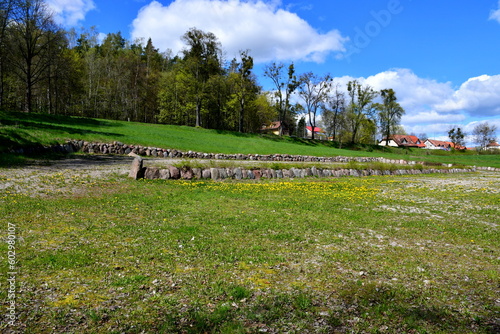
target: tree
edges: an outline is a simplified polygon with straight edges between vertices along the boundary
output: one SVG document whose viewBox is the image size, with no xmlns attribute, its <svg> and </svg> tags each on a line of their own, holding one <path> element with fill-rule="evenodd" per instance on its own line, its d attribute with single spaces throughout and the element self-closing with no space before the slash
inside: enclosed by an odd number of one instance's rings
<svg viewBox="0 0 500 334">
<path fill-rule="evenodd" d="M 323 113 L 323 119 L 326 129 L 328 136 L 336 140 L 341 128 L 342 122 L 342 118 L 345 113 L 346 109 L 345 100 L 345 94 L 339 90 L 339 86 L 337 84 L 334 94 L 327 99 L 327 107 Z"/>
<path fill-rule="evenodd" d="M 292 106 L 290 102 L 291 96 L 300 84 L 296 77 L 293 63 L 288 66 L 287 76 L 284 76 L 284 64 L 272 62 L 272 64 L 268 65 L 264 69 L 264 76 L 265 76 L 272 80 L 275 90 L 274 92 L 275 104 L 278 114 L 279 120 L 281 123 L 280 130 L 280 135 L 283 135 L 283 128 L 290 129 L 292 125 Z"/>
<path fill-rule="evenodd" d="M 301 138 L 304 138 L 306 135 L 306 120 L 304 116 L 299 119 L 297 127 L 297 136 Z"/>
<path fill-rule="evenodd" d="M 319 109 L 325 104 L 332 85 L 332 79 L 328 74 L 323 77 L 319 77 L 311 72 L 307 72 L 300 77 L 299 81 L 300 83 L 298 87 L 299 95 L 303 100 L 305 105 L 305 110 L 309 119 L 309 124 L 312 129 L 311 139 L 316 139 L 314 138 L 316 123 L 316 119 Z"/>
<path fill-rule="evenodd" d="M 13 9 L 15 0 L 2 0 L 0 3 L 0 107 L 4 107 L 5 76 L 7 69 L 7 45 L 6 41 L 7 33 L 7 27 L 12 14 Z"/>
<path fill-rule="evenodd" d="M 191 84 L 187 87 L 191 87 L 191 97 L 193 100 L 195 108 L 195 126 L 201 126 L 202 122 L 201 116 L 202 112 L 205 91 L 210 77 L 214 75 L 220 75 L 222 71 L 221 66 L 221 46 L 215 35 L 209 32 L 204 32 L 195 28 L 190 28 L 182 37 L 188 48 L 183 51 L 183 70 L 188 74 L 191 79 Z"/>
<path fill-rule="evenodd" d="M 249 104 L 256 99 L 259 89 L 256 83 L 256 79 L 252 72 L 254 64 L 253 59 L 248 53 L 248 51 L 241 51 L 240 54 L 241 62 L 239 62 L 235 59 L 232 60 L 230 78 L 233 84 L 232 94 L 237 104 L 238 112 L 238 132 L 244 132 L 244 127 L 245 115 L 248 114 L 246 108 L 247 110 Z"/>
<path fill-rule="evenodd" d="M 390 145 L 389 144 L 390 136 L 394 134 L 395 129 L 399 124 L 401 118 L 405 111 L 400 105 L 397 101 L 396 95 L 393 89 L 385 89 L 380 92 L 383 102 L 382 104 L 376 104 L 375 107 L 379 112 L 378 115 L 379 122 L 382 134 L 386 141 L 386 146 Z"/>
<path fill-rule="evenodd" d="M 373 101 L 378 94 L 369 85 L 364 86 L 355 80 L 348 82 L 347 86 L 350 99 L 349 104 L 347 107 L 347 123 L 349 127 L 349 131 L 351 132 L 351 144 L 355 143 L 360 132 L 364 124 L 369 125 L 370 129 L 373 121 L 368 123 L 367 120 L 369 120 L 373 117 L 374 109 Z"/>
<path fill-rule="evenodd" d="M 47 69 L 54 60 L 53 50 L 58 48 L 53 44 L 61 39 L 62 32 L 55 24 L 43 0 L 20 0 L 18 4 L 13 8 L 12 23 L 8 25 L 9 32 L 9 39 L 7 42 L 9 53 L 10 63 L 15 69 L 16 74 L 24 84 L 25 95 L 24 104 L 24 108 L 26 112 L 31 112 L 33 108 L 33 98 L 35 85 L 45 79 L 48 72 Z"/>
<path fill-rule="evenodd" d="M 459 150 L 463 149 L 465 145 L 465 139 L 466 133 L 462 132 L 462 128 L 455 126 L 448 131 L 448 136 L 453 145 L 453 149 Z"/>
<path fill-rule="evenodd" d="M 492 142 L 496 141 L 496 134 L 497 128 L 495 125 L 491 125 L 487 122 L 483 122 L 485 123 L 480 123 L 475 126 L 472 133 L 473 141 L 478 144 L 480 149 L 485 149 L 488 144 Z"/>
<path fill-rule="evenodd" d="M 417 137 L 423 142 L 424 142 L 428 139 L 428 135 L 425 133 L 419 133 Z"/>
</svg>

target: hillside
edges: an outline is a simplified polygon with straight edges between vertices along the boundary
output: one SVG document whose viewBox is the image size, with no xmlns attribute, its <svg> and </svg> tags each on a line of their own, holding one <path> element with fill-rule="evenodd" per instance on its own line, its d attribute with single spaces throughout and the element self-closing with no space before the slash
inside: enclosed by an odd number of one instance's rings
<svg viewBox="0 0 500 334">
<path fill-rule="evenodd" d="M 61 143 L 71 139 L 106 142 L 119 141 L 123 143 L 176 149 L 184 151 L 194 151 L 212 153 L 273 154 L 282 154 L 324 156 L 381 156 L 392 159 L 417 160 L 438 163 L 500 167 L 500 155 L 479 155 L 474 152 L 463 153 L 438 151 L 389 149 L 375 146 L 352 147 L 348 149 L 340 149 L 336 147 L 336 143 L 304 140 L 297 138 L 266 136 L 255 134 L 245 134 L 181 126 L 176 126 L 73 117 L 42 114 L 31 114 L 12 112 L 0 112 L 0 151 L 4 152 L 10 149 L 23 146 L 46 145 Z"/>
</svg>

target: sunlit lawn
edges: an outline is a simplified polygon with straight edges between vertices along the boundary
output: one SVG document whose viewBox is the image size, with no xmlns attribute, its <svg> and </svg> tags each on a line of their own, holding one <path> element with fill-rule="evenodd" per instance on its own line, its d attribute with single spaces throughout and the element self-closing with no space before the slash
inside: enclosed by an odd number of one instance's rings
<svg viewBox="0 0 500 334">
<path fill-rule="evenodd" d="M 471 166 L 475 165 L 500 168 L 500 154 L 493 155 L 477 154 L 473 152 L 448 152 L 437 150 L 421 150 L 385 149 L 375 146 L 355 147 L 356 149 L 337 149 L 332 142 L 311 141 L 298 138 L 271 136 L 264 137 L 258 134 L 244 134 L 190 127 L 139 123 L 109 120 L 72 117 L 56 115 L 19 113 L 0 111 L 0 152 L 16 147 L 27 147 L 39 144 L 52 145 L 70 140 L 81 140 L 110 143 L 118 141 L 131 145 L 140 145 L 210 153 L 247 154 L 280 154 L 322 156 L 326 157 L 337 156 L 385 157 L 391 159 L 398 159 L 424 161 L 434 163 L 457 164 Z M 0 155 L 0 166 L 8 164 L 21 157 Z"/>
<path fill-rule="evenodd" d="M 407 177 L 384 177 L 247 182 L 175 181 L 133 181 L 119 175 L 99 180 L 53 172 L 34 190 L 22 195 L 26 180 L 12 180 L 7 172 L 0 170 L 0 182 L 14 184 L 0 192 L 0 219 L 3 227 L 12 222 L 17 228 L 18 291 L 16 328 L 27 333 L 260 333 L 408 332 L 423 333 L 492 333 L 500 327 L 500 291 L 499 174 L 474 174 Z M 6 263 L 7 246 L 3 242 L 0 253 L 2 263 Z M 0 297 L 7 299 L 4 279 Z M 3 322 L 2 330 L 13 329 Z"/>
</svg>

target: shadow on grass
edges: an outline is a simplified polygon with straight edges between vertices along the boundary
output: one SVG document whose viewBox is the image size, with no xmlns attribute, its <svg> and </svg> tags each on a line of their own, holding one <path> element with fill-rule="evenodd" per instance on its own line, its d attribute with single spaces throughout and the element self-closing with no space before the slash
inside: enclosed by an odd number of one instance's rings
<svg viewBox="0 0 500 334">
<path fill-rule="evenodd" d="M 466 332 L 472 328 L 477 328 L 486 333 L 494 333 L 499 326 L 495 321 L 494 312 L 481 316 L 473 317 L 457 310 L 452 305 L 434 304 L 432 298 L 422 295 L 418 292 L 408 290 L 402 287 L 394 287 L 372 283 L 363 284 L 359 282 L 347 285 L 340 295 L 346 307 L 341 313 L 341 318 L 350 318 L 354 316 L 361 317 L 368 314 L 368 318 L 377 319 L 391 318 L 394 323 L 399 323 L 399 327 L 418 332 L 431 332 L 436 331 L 449 333 L 460 332 Z M 351 314 L 353 309 L 355 314 Z"/>
<path fill-rule="evenodd" d="M 20 128 L 4 128 L 0 127 L 0 152 L 21 147 L 26 148 L 32 148 L 37 146 L 41 146 L 40 139 L 32 135 L 31 133 L 36 133 L 36 131 L 52 132 L 54 137 L 56 137 L 61 133 L 66 133 L 72 136 L 78 136 L 82 138 L 89 135 L 97 135 L 109 137 L 115 139 L 123 136 L 123 134 L 108 132 L 74 128 L 72 127 L 27 121 L 25 122 L 17 122 L 16 126 Z M 58 141 L 54 140 L 48 142 L 44 142 L 43 145 L 53 145 L 58 144 Z"/>
<path fill-rule="evenodd" d="M 80 117 L 55 115 L 36 113 L 10 112 L 0 112 L 0 123 L 5 125 L 10 123 L 12 125 L 23 122 L 38 123 L 47 123 L 74 126 L 98 127 L 115 126 L 121 126 L 121 124 L 117 122 L 112 122 L 104 120 Z"/>
</svg>

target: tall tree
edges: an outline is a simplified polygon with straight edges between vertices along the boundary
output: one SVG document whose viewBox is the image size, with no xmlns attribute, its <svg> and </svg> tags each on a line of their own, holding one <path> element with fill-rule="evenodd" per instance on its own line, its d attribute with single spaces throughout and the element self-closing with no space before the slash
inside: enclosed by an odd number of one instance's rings
<svg viewBox="0 0 500 334">
<path fill-rule="evenodd" d="M 297 136 L 301 138 L 305 138 L 306 136 L 306 120 L 304 116 L 303 116 L 299 119 L 297 127 Z"/>
<path fill-rule="evenodd" d="M 251 102 L 257 97 L 258 90 L 255 77 L 252 72 L 254 64 L 253 60 L 248 51 L 240 51 L 240 57 L 241 61 L 239 63 L 235 58 L 232 63 L 230 76 L 233 80 L 234 84 L 233 95 L 237 102 L 238 106 L 238 132 L 244 132 L 244 124 L 246 109 Z"/>
<path fill-rule="evenodd" d="M 319 77 L 311 72 L 308 72 L 300 76 L 298 90 L 299 95 L 304 102 L 306 111 L 312 131 L 311 139 L 315 139 L 314 137 L 316 125 L 316 120 L 319 110 L 324 107 L 324 105 L 327 99 L 332 86 L 332 79 L 328 74 L 323 77 Z"/>
<path fill-rule="evenodd" d="M 13 11 L 14 5 L 15 0 L 2 0 L 0 3 L 0 107 L 4 106 L 5 79 L 7 68 L 7 45 L 6 41 L 7 33 L 7 27 Z"/>
<path fill-rule="evenodd" d="M 485 149 L 488 144 L 492 142 L 496 141 L 496 134 L 497 128 L 495 125 L 491 125 L 487 122 L 483 122 L 476 125 L 473 130 L 472 134 L 474 142 L 479 145 L 479 149 Z"/>
<path fill-rule="evenodd" d="M 286 76 L 284 72 L 284 64 L 274 62 L 264 67 L 264 76 L 268 77 L 273 82 L 275 91 L 274 90 L 275 105 L 278 113 L 278 117 L 281 124 L 280 129 L 280 135 L 283 135 L 284 128 L 288 129 L 291 127 L 292 119 L 292 106 L 290 102 L 291 97 L 299 85 L 299 81 L 296 79 L 294 65 L 292 62 L 288 67 L 288 71 Z"/>
<path fill-rule="evenodd" d="M 187 47 L 183 52 L 184 58 L 184 70 L 192 80 L 190 87 L 192 88 L 192 97 L 194 101 L 195 109 L 195 126 L 202 126 L 202 117 L 201 119 L 204 97 L 208 82 L 211 76 L 216 75 L 220 75 L 222 71 L 221 62 L 221 46 L 215 35 L 209 32 L 204 32 L 196 28 L 192 28 L 183 35 L 182 40 L 186 43 Z"/>
<path fill-rule="evenodd" d="M 323 118 L 328 136 L 334 138 L 332 139 L 337 140 L 337 135 L 340 130 L 342 123 L 343 116 L 345 113 L 346 109 L 345 94 L 339 90 L 339 86 L 336 84 L 335 90 L 332 95 L 329 96 L 327 100 L 327 107 L 324 112 Z"/>
<path fill-rule="evenodd" d="M 59 39 L 62 32 L 55 24 L 50 13 L 47 8 L 45 2 L 41 0 L 19 0 L 19 3 L 13 8 L 12 23 L 8 25 L 9 33 L 8 49 L 10 54 L 10 64 L 14 67 L 19 78 L 24 84 L 25 94 L 24 109 L 28 112 L 32 112 L 34 89 L 35 85 L 45 78 L 49 65 L 54 61 L 52 51 L 55 48 L 54 43 Z"/>
<path fill-rule="evenodd" d="M 365 86 L 361 85 L 358 81 L 355 80 L 348 82 L 347 88 L 350 99 L 347 109 L 347 123 L 349 126 L 349 130 L 351 133 L 351 144 L 355 143 L 360 131 L 364 124 L 370 125 L 374 122 L 367 123 L 367 120 L 373 119 L 374 109 L 373 101 L 378 94 L 373 88 L 367 85 Z"/>
<path fill-rule="evenodd" d="M 468 135 L 464 132 L 463 132 L 461 128 L 457 126 L 453 126 L 448 132 L 448 136 L 453 145 L 453 148 L 457 150 L 463 149 L 465 145 L 465 136 Z"/>
<path fill-rule="evenodd" d="M 391 134 L 392 136 L 396 128 L 399 124 L 401 118 L 405 111 L 397 101 L 396 92 L 392 89 L 384 89 L 380 92 L 382 99 L 382 104 L 375 104 L 375 107 L 378 111 L 378 116 L 381 132 L 386 141 L 386 145 L 387 147 L 389 142 Z"/>
</svg>

